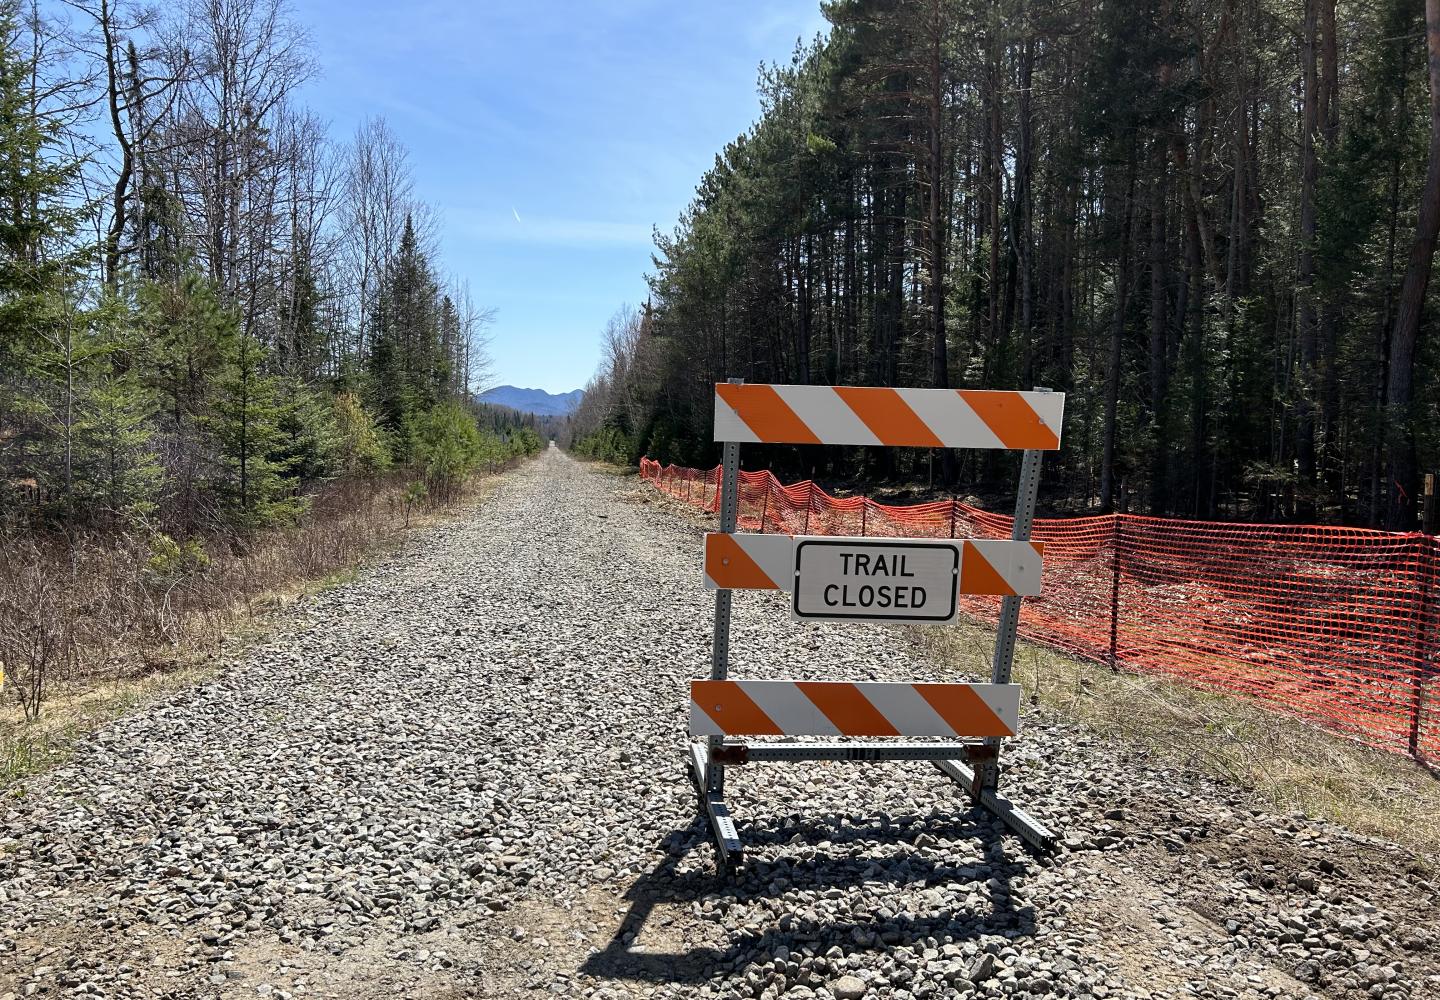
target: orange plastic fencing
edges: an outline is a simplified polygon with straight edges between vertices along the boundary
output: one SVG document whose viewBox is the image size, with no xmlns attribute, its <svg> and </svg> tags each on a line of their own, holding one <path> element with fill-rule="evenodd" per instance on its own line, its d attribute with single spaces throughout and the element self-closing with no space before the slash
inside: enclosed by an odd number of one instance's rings
<svg viewBox="0 0 1440 1000">
<path fill-rule="evenodd" d="M 1044 595 L 1023 600 L 1019 632 L 1028 640 L 1118 668 L 1173 678 L 1196 687 L 1240 694 L 1373 746 L 1432 760 L 1440 750 L 1440 540 L 1423 534 L 1315 526 L 1237 524 L 1111 515 L 1035 521 L 1033 537 L 1046 543 Z M 742 530 L 820 535 L 912 537 L 1010 537 L 1011 518 L 949 500 L 909 506 L 887 506 L 863 497 L 832 498 L 810 480 L 785 487 L 768 471 L 739 473 L 739 525 Z M 660 465 L 644 458 L 640 474 L 663 492 L 705 510 L 718 510 L 720 472 Z M 990 623 L 998 617 L 999 598 L 961 597 L 965 613 Z"/>
</svg>

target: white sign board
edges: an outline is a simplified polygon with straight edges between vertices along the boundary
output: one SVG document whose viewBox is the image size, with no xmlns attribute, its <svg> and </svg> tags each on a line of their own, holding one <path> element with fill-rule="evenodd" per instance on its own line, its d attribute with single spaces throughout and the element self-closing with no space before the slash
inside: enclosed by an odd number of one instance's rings
<svg viewBox="0 0 1440 1000">
<path fill-rule="evenodd" d="M 931 623 L 950 622 L 956 619 L 961 559 L 961 542 L 948 540 L 876 539 L 807 537 L 795 539 L 795 574 L 792 609 L 793 617 L 804 620 Z"/>
</svg>

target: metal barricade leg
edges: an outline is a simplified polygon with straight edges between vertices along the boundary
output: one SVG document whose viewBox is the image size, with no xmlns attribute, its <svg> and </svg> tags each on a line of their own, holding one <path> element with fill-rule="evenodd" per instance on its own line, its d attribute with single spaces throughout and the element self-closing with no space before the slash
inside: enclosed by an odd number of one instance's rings
<svg viewBox="0 0 1440 1000">
<path fill-rule="evenodd" d="M 1023 456 L 1016 508 L 1012 530 L 1012 540 L 1028 541 L 1031 536 L 1039 488 L 1043 451 L 1027 450 Z M 992 665 L 992 682 L 1006 684 L 1011 682 L 1013 662 L 1021 600 L 1018 596 L 1003 597 L 996 636 Z M 993 738 L 986 740 L 987 744 L 995 747 L 994 759 L 985 769 L 985 780 L 982 787 L 992 791 L 997 787 L 1000 739 Z"/>
<path fill-rule="evenodd" d="M 741 860 L 742 849 L 733 822 L 723 801 L 725 766 L 713 758 L 724 741 L 721 737 L 711 736 L 705 749 L 692 745 L 691 767 L 703 810 L 709 819 L 720 865 L 724 869 L 733 869 Z M 721 496 L 719 508 L 719 530 L 723 533 L 734 533 L 738 517 L 738 442 L 727 442 L 723 444 Z M 732 591 L 723 589 L 716 591 L 711 680 L 726 680 L 728 676 L 729 637 L 732 606 Z M 730 379 L 731 384 L 740 384 L 742 380 Z"/>
<path fill-rule="evenodd" d="M 1036 819 L 998 794 L 999 762 L 1002 741 L 998 738 L 986 738 L 985 752 L 973 754 L 969 764 L 958 760 L 935 761 L 936 767 L 971 794 L 976 801 L 999 818 L 1021 838 L 1039 850 L 1046 851 L 1054 848 L 1056 836 Z M 1028 541 L 1032 533 L 1041 475 L 1043 451 L 1025 450 L 1023 457 L 1011 538 L 1017 541 Z M 992 664 L 992 682 L 1006 684 L 1011 682 L 1021 597 L 1003 597 L 997 629 Z"/>
</svg>

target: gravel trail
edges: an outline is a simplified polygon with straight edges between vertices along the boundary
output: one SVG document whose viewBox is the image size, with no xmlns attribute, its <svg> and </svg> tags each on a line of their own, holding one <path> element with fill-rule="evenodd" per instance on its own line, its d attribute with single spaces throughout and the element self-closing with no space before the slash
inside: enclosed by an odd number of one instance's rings
<svg viewBox="0 0 1440 1000">
<path fill-rule="evenodd" d="M 1419 858 L 1321 822 L 1267 814 L 1240 792 L 1144 759 L 1052 718 L 1032 716 L 1008 753 L 1004 789 L 1066 835 L 1055 859 L 1034 859 L 926 764 L 760 765 L 734 770 L 728 793 L 749 852 L 739 881 L 719 883 L 683 764 L 687 679 L 707 672 L 712 603 L 699 584 L 700 525 L 634 481 L 596 474 L 553 450 L 505 477 L 465 519 L 416 534 L 400 554 L 292 611 L 275 636 L 204 685 L 168 697 L 86 740 L 67 763 L 0 802 L 0 1000 L 18 996 L 195 997 L 803 997 L 836 1000 L 1023 996 L 1044 998 L 1317 997 L 1422 1000 L 1440 997 L 1436 878 Z M 777 595 L 736 594 L 732 668 L 736 676 L 943 680 L 893 629 L 792 624 Z"/>
</svg>

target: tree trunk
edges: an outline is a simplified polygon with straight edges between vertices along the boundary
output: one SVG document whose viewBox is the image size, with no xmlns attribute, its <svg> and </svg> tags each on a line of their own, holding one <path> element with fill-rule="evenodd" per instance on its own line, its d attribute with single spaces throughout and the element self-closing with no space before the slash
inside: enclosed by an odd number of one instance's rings
<svg viewBox="0 0 1440 1000">
<path fill-rule="evenodd" d="M 1151 462 L 1150 504 L 1152 515 L 1163 515 L 1167 507 L 1168 477 L 1168 446 L 1165 436 L 1166 397 L 1168 393 L 1168 322 L 1167 295 L 1166 185 L 1167 175 L 1163 139 L 1156 137 L 1153 157 L 1155 174 L 1152 179 L 1149 217 L 1150 225 L 1150 325 L 1148 371 L 1149 377 L 1149 400 L 1152 424 L 1153 452 Z"/>
<path fill-rule="evenodd" d="M 104 283 L 111 292 L 116 289 L 121 258 L 121 242 L 124 229 L 134 163 L 133 149 L 121 115 L 121 75 L 117 64 L 118 56 L 108 0 L 100 0 L 99 19 L 105 53 L 106 91 L 107 108 L 111 128 L 119 149 L 120 158 L 116 178 L 111 197 L 111 217 L 105 238 L 103 276 Z"/>
<path fill-rule="evenodd" d="M 1318 474 L 1330 504 L 1340 512 L 1341 520 L 1345 519 L 1344 465 L 1340 437 L 1340 376 L 1338 371 L 1342 320 L 1342 290 L 1322 280 L 1319 298 L 1318 358 L 1319 380 Z M 1321 131 L 1327 164 L 1338 155 L 1340 116 L 1338 48 L 1335 0 L 1320 0 L 1320 59 L 1319 104 Z"/>
<path fill-rule="evenodd" d="M 931 322 L 932 359 L 932 385 L 936 388 L 949 388 L 945 309 L 945 245 L 941 206 L 945 167 L 943 142 L 944 108 L 943 20 L 944 16 L 944 0 L 932 0 L 928 60 L 929 87 L 928 102 L 928 159 L 927 236 L 928 306 Z"/>
<path fill-rule="evenodd" d="M 1022 342 L 1022 388 L 1030 388 L 1034 382 L 1034 308 L 1033 249 L 1034 239 L 1033 210 L 1033 144 L 1032 87 L 1034 63 L 1034 38 L 1026 37 L 1021 47 L 1020 89 L 1018 101 L 1019 121 L 1016 172 L 1016 211 L 1019 217 L 1017 247 L 1020 293 L 1020 318 Z"/>
<path fill-rule="evenodd" d="M 1130 282 L 1130 251 L 1136 169 L 1136 141 L 1132 139 L 1122 210 L 1119 252 L 1114 295 L 1115 301 L 1106 371 L 1105 415 L 1103 429 L 1103 450 L 1100 474 L 1100 511 L 1105 514 L 1113 512 L 1116 487 L 1115 462 L 1119 393 L 1127 295 Z"/>
<path fill-rule="evenodd" d="M 1428 165 L 1420 199 L 1416 234 L 1398 299 L 1398 309 L 1391 335 L 1385 419 L 1387 428 L 1389 514 L 1388 525 L 1394 531 L 1413 527 L 1413 513 L 1405 498 L 1413 498 L 1419 493 L 1411 409 L 1413 395 L 1414 357 L 1440 221 L 1440 0 L 1425 0 L 1431 120 Z"/>
<path fill-rule="evenodd" d="M 1318 356 L 1318 312 L 1316 300 L 1315 247 L 1317 232 L 1316 188 L 1318 176 L 1317 140 L 1320 120 L 1317 60 L 1318 7 L 1320 0 L 1306 0 L 1301 46 L 1302 78 L 1302 117 L 1300 163 L 1299 241 L 1297 285 L 1298 369 L 1295 387 L 1296 447 L 1299 481 L 1299 516 L 1307 521 L 1314 519 L 1313 493 L 1316 477 L 1315 420 L 1317 389 L 1316 371 Z"/>
<path fill-rule="evenodd" d="M 992 57 L 987 72 L 989 83 L 989 112 L 987 164 L 987 183 L 989 198 L 989 259 L 987 281 L 989 340 L 993 357 L 1000 342 L 999 270 L 1000 214 L 1003 143 L 1001 129 L 1001 107 L 999 45 L 997 40 L 992 39 Z"/>
</svg>

